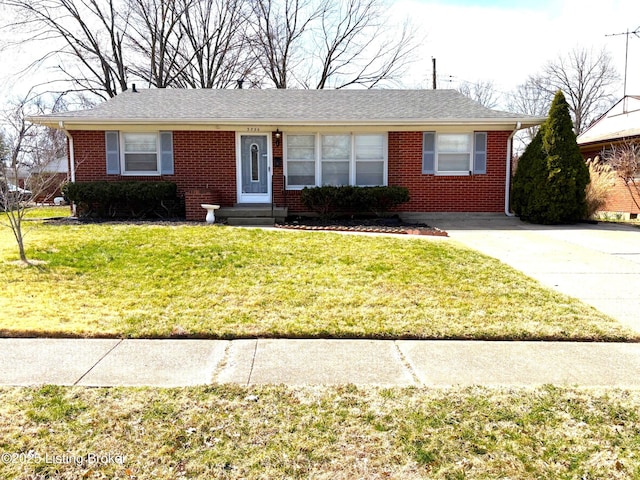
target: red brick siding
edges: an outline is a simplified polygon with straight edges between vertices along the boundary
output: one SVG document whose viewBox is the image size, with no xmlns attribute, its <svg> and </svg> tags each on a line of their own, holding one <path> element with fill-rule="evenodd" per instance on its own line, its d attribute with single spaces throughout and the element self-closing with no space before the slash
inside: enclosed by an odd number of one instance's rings
<svg viewBox="0 0 640 480">
<path fill-rule="evenodd" d="M 237 200 L 236 179 L 236 156 L 235 133 L 226 131 L 173 131 L 174 161 L 174 175 L 144 176 L 106 175 L 105 131 L 72 131 L 76 163 L 76 181 L 108 180 L 115 181 L 128 181 L 132 180 L 149 181 L 157 181 L 161 180 L 172 181 L 177 184 L 179 195 L 183 196 L 186 191 L 191 190 L 209 189 L 213 191 L 212 201 L 225 206 L 233 205 Z"/>
<path fill-rule="evenodd" d="M 410 191 L 411 201 L 401 206 L 402 211 L 423 212 L 502 212 L 504 208 L 507 142 L 510 132 L 488 132 L 487 173 L 482 175 L 466 176 L 439 176 L 422 174 L 422 132 L 390 132 L 388 136 L 388 185 L 407 186 Z M 167 180 L 176 182 L 181 195 L 190 190 L 213 190 L 212 201 L 223 206 L 233 205 L 237 201 L 235 132 L 177 131 L 173 132 L 175 174 L 147 177 L 135 177 L 106 174 L 105 157 L 105 139 L 103 131 L 73 131 L 77 165 L 76 172 L 76 181 L 101 180 Z M 283 166 L 273 166 L 273 201 L 278 205 L 287 205 L 292 212 L 305 210 L 300 201 L 300 191 L 284 189 Z M 273 157 L 282 157 L 282 145 L 277 145 L 272 134 Z"/>
<path fill-rule="evenodd" d="M 207 211 L 202 208 L 202 204 L 212 204 L 215 202 L 214 197 L 215 195 L 213 190 L 205 189 L 189 189 L 184 193 L 185 201 L 185 214 L 186 220 L 194 221 L 195 220 L 204 221 L 206 217 Z"/>
<path fill-rule="evenodd" d="M 504 212 L 506 166 L 507 144 L 510 131 L 487 132 L 487 173 L 473 176 L 441 176 L 429 174 L 422 174 L 422 132 L 389 132 L 389 169 L 388 184 L 409 187 L 411 200 L 400 207 L 402 211 L 421 212 Z"/>
<path fill-rule="evenodd" d="M 275 133 L 272 133 L 272 139 L 271 137 L 272 145 L 273 167 L 273 179 L 272 192 L 273 202 L 278 206 L 284 206 L 287 202 L 288 199 L 287 194 L 284 189 L 285 182 L 284 181 L 284 164 L 282 138 L 278 140 L 275 137 Z M 282 162 L 278 167 L 276 164 L 276 158 L 280 158 Z"/>
<path fill-rule="evenodd" d="M 106 156 L 105 135 L 105 131 L 71 131 L 70 133 L 73 139 L 74 156 L 76 165 L 75 172 L 75 180 L 79 182 L 84 181 L 88 181 L 107 180 L 115 177 L 106 175 Z"/>
<path fill-rule="evenodd" d="M 607 212 L 621 212 L 635 214 L 640 214 L 640 208 L 637 206 L 640 205 L 640 181 L 636 181 L 635 185 L 631 183 L 627 186 L 621 178 L 617 178 L 615 185 L 612 190 L 607 196 L 607 200 L 606 205 L 600 210 Z"/>
<path fill-rule="evenodd" d="M 175 131 L 174 136 L 174 180 L 177 184 L 179 191 L 204 188 L 213 190 L 213 201 L 224 206 L 233 205 L 237 199 L 236 176 L 236 148 L 234 132 L 211 132 Z"/>
<path fill-rule="evenodd" d="M 606 205 L 600 210 L 604 212 L 621 212 L 635 214 L 640 214 L 640 208 L 637 206 L 640 205 L 640 181 L 636 181 L 637 187 L 631 184 L 628 187 L 621 178 L 617 178 L 615 185 L 608 195 Z M 581 152 L 585 160 L 601 156 L 605 147 L 610 148 L 614 145 L 622 142 L 613 142 L 608 144 L 603 144 L 592 146 L 581 147 Z M 632 137 L 639 141 L 639 137 Z"/>
</svg>

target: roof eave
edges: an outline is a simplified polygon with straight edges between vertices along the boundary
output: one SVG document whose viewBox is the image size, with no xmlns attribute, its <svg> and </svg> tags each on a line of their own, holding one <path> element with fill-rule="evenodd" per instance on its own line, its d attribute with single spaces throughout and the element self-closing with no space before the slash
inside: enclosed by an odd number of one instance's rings
<svg viewBox="0 0 640 480">
<path fill-rule="evenodd" d="M 511 127 L 519 123 L 522 128 L 537 126 L 547 119 L 543 117 L 485 118 L 467 118 L 461 119 L 453 118 L 437 119 L 433 118 L 417 119 L 345 120 L 327 120 L 319 121 L 315 119 L 295 119 L 275 118 L 253 119 L 171 118 L 160 119 L 138 118 L 89 118 L 61 116 L 33 116 L 26 119 L 31 122 L 55 128 L 72 130 L 84 127 L 142 125 L 154 126 L 173 125 L 181 125 L 216 126 L 220 125 L 240 127 L 245 125 L 260 126 L 324 126 L 341 127 L 362 126 L 381 127 L 385 126 L 404 127 L 413 127 L 429 125 L 436 126 L 475 125 L 498 126 L 506 126 Z"/>
</svg>

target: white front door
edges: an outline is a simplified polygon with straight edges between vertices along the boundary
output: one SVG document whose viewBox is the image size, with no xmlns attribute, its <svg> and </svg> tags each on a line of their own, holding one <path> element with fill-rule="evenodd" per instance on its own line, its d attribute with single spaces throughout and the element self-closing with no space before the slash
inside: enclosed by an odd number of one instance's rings
<svg viewBox="0 0 640 480">
<path fill-rule="evenodd" d="M 238 203 L 271 203 L 271 179 L 270 156 L 268 135 L 264 134 L 238 134 L 238 158 L 237 162 L 238 180 Z"/>
</svg>

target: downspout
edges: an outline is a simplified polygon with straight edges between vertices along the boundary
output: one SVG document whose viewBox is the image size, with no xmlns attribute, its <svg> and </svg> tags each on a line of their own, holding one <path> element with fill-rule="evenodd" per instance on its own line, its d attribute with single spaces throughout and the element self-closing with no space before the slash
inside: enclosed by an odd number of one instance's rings
<svg viewBox="0 0 640 480">
<path fill-rule="evenodd" d="M 75 178 L 76 174 L 75 169 L 75 162 L 74 143 L 73 138 L 70 134 L 65 128 L 63 121 L 60 121 L 58 125 L 68 139 L 69 158 L 71 182 L 75 184 Z M 76 204 L 72 203 L 71 207 L 73 216 L 77 216 Z"/>
<path fill-rule="evenodd" d="M 509 136 L 507 142 L 506 170 L 505 187 L 505 205 L 504 212 L 506 216 L 511 217 L 515 216 L 510 210 L 510 198 L 511 176 L 512 154 L 512 141 L 515 135 L 521 128 L 521 123 L 522 122 L 518 121 L 513 132 Z"/>
</svg>

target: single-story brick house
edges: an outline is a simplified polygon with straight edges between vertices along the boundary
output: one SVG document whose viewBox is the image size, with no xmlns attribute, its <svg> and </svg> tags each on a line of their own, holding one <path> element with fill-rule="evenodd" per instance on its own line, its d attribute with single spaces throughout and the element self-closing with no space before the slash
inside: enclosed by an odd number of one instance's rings
<svg viewBox="0 0 640 480">
<path fill-rule="evenodd" d="M 578 137 L 577 142 L 585 160 L 591 158 L 602 156 L 603 152 L 630 142 L 640 143 L 640 96 L 625 96 Z M 637 218 L 640 213 L 640 170 L 635 181 L 636 185 L 626 183 L 623 179 L 617 178 L 614 186 L 607 198 L 607 202 L 601 211 L 621 215 L 626 218 Z"/>
<path fill-rule="evenodd" d="M 68 163 L 68 158 L 63 156 L 53 160 L 45 165 L 40 166 L 29 169 L 21 167 L 18 171 L 18 186 L 25 188 L 29 188 L 29 176 L 43 174 L 47 177 L 46 184 L 41 186 L 45 188 L 38 188 L 38 194 L 34 201 L 38 203 L 53 203 L 54 199 L 62 196 L 61 187 L 69 180 Z"/>
<path fill-rule="evenodd" d="M 239 204 L 261 204 L 287 207 L 290 212 L 301 212 L 300 192 L 304 187 L 324 185 L 406 186 L 412 199 L 401 207 L 404 212 L 508 212 L 512 137 L 517 130 L 543 123 L 544 118 L 504 112 L 489 109 L 453 90 L 258 90 L 254 89 L 212 90 L 162 89 L 138 90 L 134 88 L 91 109 L 31 118 L 36 122 L 65 130 L 69 140 L 71 181 L 168 180 L 176 183 L 180 194 L 185 196 L 187 219 L 205 219 L 200 203 L 215 203 L 227 207 Z"/>
</svg>

